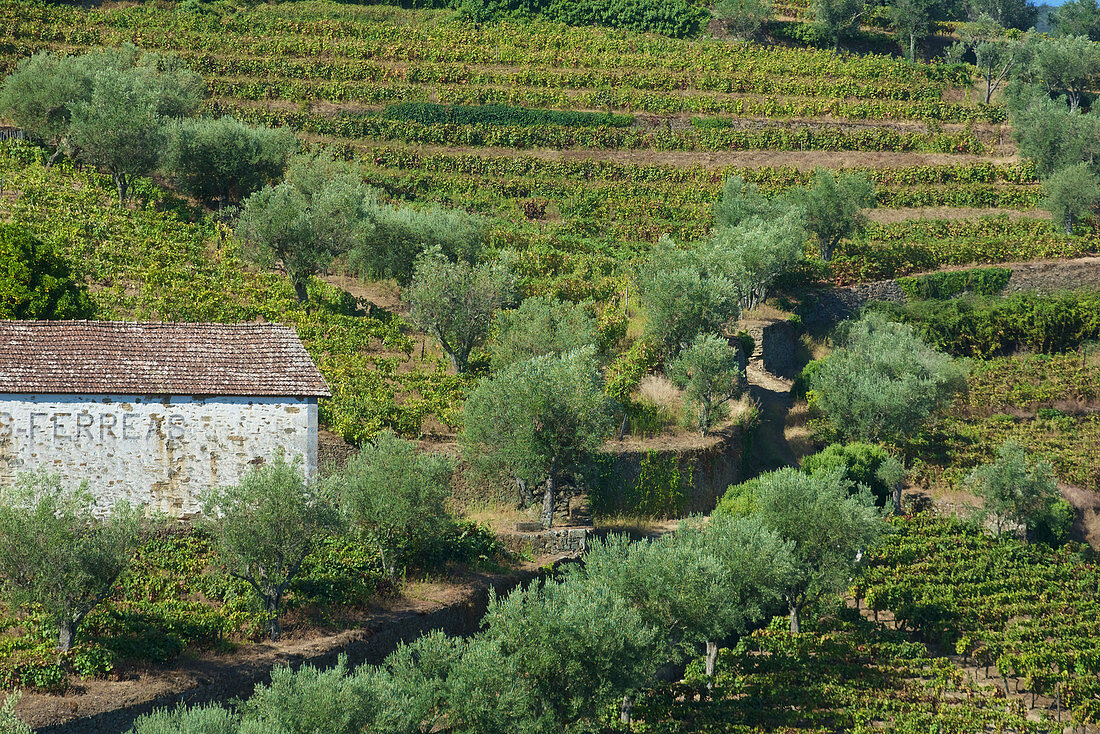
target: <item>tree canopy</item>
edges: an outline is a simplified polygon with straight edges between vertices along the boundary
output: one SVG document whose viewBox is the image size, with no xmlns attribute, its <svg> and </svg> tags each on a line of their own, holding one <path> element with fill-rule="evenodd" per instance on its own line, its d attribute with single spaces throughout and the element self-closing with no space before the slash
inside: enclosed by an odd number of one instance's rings
<svg viewBox="0 0 1100 734">
<path fill-rule="evenodd" d="M 93 317 L 97 309 L 85 286 L 78 282 L 69 263 L 37 238 L 24 226 L 13 223 L 2 223 L 0 227 L 0 319 L 84 319 Z"/>
</svg>

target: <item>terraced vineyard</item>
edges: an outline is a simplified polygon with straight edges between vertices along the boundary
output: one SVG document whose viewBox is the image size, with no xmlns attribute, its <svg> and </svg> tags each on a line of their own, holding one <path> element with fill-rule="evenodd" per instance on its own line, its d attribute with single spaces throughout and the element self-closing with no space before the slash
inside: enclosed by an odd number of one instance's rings
<svg viewBox="0 0 1100 734">
<path fill-rule="evenodd" d="M 613 273 L 661 235 L 695 239 L 710 228 L 710 208 L 726 175 L 737 172 L 772 193 L 802 182 L 813 165 L 866 169 L 878 184 L 880 207 L 1031 210 L 1040 198 L 1034 169 L 1015 162 L 1003 107 L 977 105 L 967 65 L 915 64 L 882 55 L 837 55 L 832 51 L 728 42 L 720 39 L 684 40 L 539 21 L 477 25 L 459 22 L 452 11 L 303 2 L 201 12 L 153 4 L 85 9 L 9 1 L 0 4 L 0 49 L 5 67 L 36 50 L 77 50 L 125 43 L 177 54 L 203 75 L 211 93 L 207 111 L 295 129 L 309 142 L 335 146 L 361 163 L 369 180 L 394 198 L 457 205 L 495 217 L 497 245 L 542 252 L 532 276 L 544 288 L 559 288 L 557 276 L 580 272 Z M 1058 244 L 1004 250 L 1020 230 L 989 237 L 989 225 L 968 222 L 941 236 L 935 250 L 897 266 L 837 264 L 840 283 L 960 263 L 1070 255 L 1095 245 L 1043 235 Z M 859 262 L 895 259 L 896 242 L 928 240 L 927 231 L 897 224 L 874 231 L 849 249 Z M 597 113 L 586 116 L 531 114 L 543 109 Z M 474 105 L 455 118 L 450 105 Z M 1015 227 L 1046 229 L 1026 218 Z M 781 13 L 798 15 L 794 4 Z"/>
</svg>

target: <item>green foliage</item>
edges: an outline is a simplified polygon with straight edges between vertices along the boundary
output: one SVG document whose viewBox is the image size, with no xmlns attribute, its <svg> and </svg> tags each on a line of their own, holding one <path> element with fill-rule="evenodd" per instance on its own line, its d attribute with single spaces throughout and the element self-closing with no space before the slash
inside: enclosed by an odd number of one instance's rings
<svg viewBox="0 0 1100 734">
<path fill-rule="evenodd" d="M 358 734 L 372 721 L 376 702 L 368 680 L 361 676 L 349 675 L 346 656 L 341 655 L 336 666 L 323 671 L 307 664 L 295 670 L 285 666 L 276 667 L 272 672 L 270 684 L 257 686 L 254 693 L 241 708 L 242 723 L 241 734 L 246 734 L 277 731 L 281 734 L 310 734 L 321 731 L 337 734 Z"/>
<path fill-rule="evenodd" d="M 908 304 L 877 304 L 874 309 L 883 312 L 890 318 L 910 324 L 921 339 L 936 348 L 957 356 L 989 358 L 1022 349 L 1048 354 L 1074 349 L 1083 342 L 1100 337 L 1100 295 L 1088 292 L 1052 294 L 1021 293 L 1001 298 L 956 299 L 945 301 L 921 301 Z"/>
<path fill-rule="evenodd" d="M 22 722 L 15 713 L 14 709 L 20 698 L 21 694 L 17 693 L 7 695 L 0 707 L 0 734 L 32 734 L 31 728 Z"/>
<path fill-rule="evenodd" d="M 972 269 L 945 271 L 897 279 L 898 284 L 910 300 L 946 300 L 963 293 L 972 293 L 984 296 L 998 296 L 1011 279 L 1012 271 L 1006 268 L 972 268 Z"/>
<path fill-rule="evenodd" d="M 955 31 L 959 40 L 948 49 L 949 59 L 960 60 L 966 53 L 973 53 L 976 67 L 985 84 L 984 103 L 990 105 L 993 93 L 1004 85 L 1028 58 L 1028 52 L 1021 40 L 1020 34 L 1012 31 L 1006 32 L 1005 28 L 987 15 L 983 15 L 974 22 L 960 24 Z"/>
<path fill-rule="evenodd" d="M 894 0 L 887 10 L 891 23 L 896 30 L 900 42 L 907 45 L 906 52 L 907 58 L 911 61 L 916 61 L 916 44 L 932 33 L 936 12 L 942 4 L 931 0 Z"/>
<path fill-rule="evenodd" d="M 524 300 L 517 308 L 499 313 L 494 321 L 495 334 L 490 349 L 493 368 L 498 370 L 529 358 L 549 354 L 561 355 L 576 348 L 596 345 L 598 338 L 596 323 L 584 305 L 561 301 L 551 296 L 535 296 Z"/>
<path fill-rule="evenodd" d="M 815 26 L 825 37 L 831 41 L 834 49 L 838 49 L 842 40 L 854 31 L 858 29 L 860 17 L 866 12 L 866 0 L 813 0 L 810 4 Z"/>
<path fill-rule="evenodd" d="M 713 235 L 714 247 L 718 258 L 725 264 L 738 289 L 742 309 L 751 310 L 762 304 L 766 299 L 769 287 L 803 259 L 802 249 L 807 232 L 801 227 L 801 210 L 791 208 L 778 215 L 768 219 L 757 217 L 746 219 L 734 226 L 716 229 Z"/>
<path fill-rule="evenodd" d="M 794 569 L 782 588 L 782 596 L 789 610 L 792 634 L 800 631 L 800 611 L 810 602 L 844 589 L 857 563 L 857 553 L 880 537 L 888 529 L 880 517 L 869 492 L 863 490 L 853 493 L 842 472 L 836 470 L 807 474 L 791 467 L 761 475 L 740 488 L 732 487 L 733 498 L 723 500 L 716 513 L 740 511 L 776 532 L 781 539 L 790 544 L 794 558 Z"/>
<path fill-rule="evenodd" d="M 1050 99 L 1049 94 L 1035 87 L 1023 86 L 1009 90 L 1009 108 L 1014 137 L 1017 141 L 1021 157 L 1034 163 L 1040 174 L 1046 176 L 1059 169 L 1095 159 L 1100 145 L 1100 124 L 1095 116 L 1084 114 L 1078 109 L 1070 109 L 1063 103 Z"/>
<path fill-rule="evenodd" d="M 632 602 L 604 585 L 599 579 L 573 572 L 560 583 L 526 585 L 501 599 L 493 599 L 484 620 L 485 636 L 498 644 L 506 666 L 529 689 L 530 703 L 523 719 L 531 732 L 590 731 L 608 701 L 625 692 L 639 688 L 650 676 L 658 663 L 660 629 L 649 624 Z"/>
<path fill-rule="evenodd" d="M 1035 24 L 1037 11 L 1036 7 L 1026 0 L 968 0 L 968 4 L 971 14 L 976 17 L 987 16 L 1003 27 L 1023 30 L 1027 30 Z"/>
<path fill-rule="evenodd" d="M 476 124 L 522 126 L 558 125 L 565 127 L 630 127 L 634 122 L 633 116 L 602 113 L 533 109 L 503 105 L 482 105 L 476 106 L 446 105 L 424 102 L 410 102 L 387 106 L 382 115 L 385 119 L 403 120 L 428 125 L 446 124 L 452 125 Z"/>
<path fill-rule="evenodd" d="M 462 261 L 453 264 L 446 259 L 438 248 L 432 248 L 417 259 L 412 282 L 406 293 L 414 322 L 437 338 L 457 374 L 468 370 L 471 352 L 485 344 L 494 314 L 512 299 L 512 277 L 506 268 L 499 261 L 475 265 Z"/>
<path fill-rule="evenodd" d="M 168 124 L 162 168 L 173 177 L 180 190 L 208 204 L 216 202 L 222 207 L 241 201 L 282 176 L 288 155 L 297 148 L 297 140 L 287 130 L 251 127 L 229 117 L 216 118 L 182 119 Z"/>
<path fill-rule="evenodd" d="M 549 528 L 552 522 L 557 486 L 562 477 L 582 475 L 591 462 L 592 456 L 610 432 L 610 405 L 604 391 L 593 348 L 576 349 L 562 356 L 548 354 L 509 366 L 473 389 L 464 408 L 464 428 L 460 438 L 465 455 L 475 470 L 493 473 L 503 472 L 531 486 L 545 484 L 542 522 Z"/>
<path fill-rule="evenodd" d="M 773 6 L 771 0 L 720 0 L 711 8 L 713 16 L 721 20 L 727 32 L 741 39 L 752 39 L 759 33 L 763 25 L 772 14 Z"/>
<path fill-rule="evenodd" d="M 726 339 L 710 334 L 700 334 L 675 358 L 668 363 L 667 372 L 671 380 L 684 391 L 685 398 L 697 408 L 696 426 L 705 437 L 712 426 L 726 415 L 726 404 L 740 395 L 745 386 L 745 377 L 740 368 L 737 351 Z"/>
<path fill-rule="evenodd" d="M 392 432 L 382 432 L 373 441 L 363 445 L 359 452 L 334 479 L 334 488 L 351 521 L 365 539 L 377 547 L 384 567 L 393 578 L 399 569 L 428 556 L 445 528 L 453 522 L 445 507 L 451 491 L 449 481 L 453 467 L 446 457 L 419 452 L 413 443 L 396 437 Z"/>
<path fill-rule="evenodd" d="M 212 535 L 219 557 L 230 576 L 246 582 L 263 604 L 270 618 L 269 633 L 272 639 L 277 638 L 280 631 L 278 619 L 283 607 L 283 597 L 291 583 L 299 573 L 320 536 L 340 529 L 342 525 L 338 512 L 328 493 L 318 484 L 304 480 L 297 466 L 278 455 L 273 461 L 250 470 L 236 485 L 209 489 L 202 493 L 204 525 Z"/>
<path fill-rule="evenodd" d="M 1070 0 L 1053 11 L 1050 16 L 1050 21 L 1053 28 L 1053 33 L 1058 36 L 1072 36 L 1087 37 L 1094 41 L 1100 41 L 1100 5 L 1094 0 Z"/>
<path fill-rule="evenodd" d="M 821 451 L 804 458 L 801 464 L 802 471 L 812 474 L 824 471 L 840 471 L 843 478 L 855 485 L 861 485 L 869 489 L 874 496 L 878 505 L 883 506 L 892 495 L 893 486 L 879 478 L 879 471 L 890 456 L 883 447 L 875 444 L 853 442 L 845 444 L 830 444 Z"/>
<path fill-rule="evenodd" d="M 1100 45 L 1086 37 L 1074 36 L 1053 38 L 1034 34 L 1027 39 L 1028 62 L 1020 75 L 1026 80 L 1039 85 L 1051 96 L 1065 96 L 1070 112 L 1074 112 L 1081 106 L 1081 102 L 1100 70 Z"/>
<path fill-rule="evenodd" d="M 285 181 L 274 186 L 266 186 L 244 201 L 235 225 L 235 233 L 246 245 L 246 255 L 258 263 L 269 266 L 279 263 L 285 269 L 300 302 L 308 303 L 307 279 L 329 265 L 335 256 L 346 252 L 361 238 L 366 222 L 363 209 L 367 191 L 359 175 L 350 167 L 324 154 L 294 156 L 289 162 Z"/>
<path fill-rule="evenodd" d="M 222 707 L 215 704 L 187 708 L 181 702 L 175 709 L 159 709 L 139 717 L 127 734 L 240 734 L 239 717 Z"/>
<path fill-rule="evenodd" d="M 475 262 L 481 257 L 486 231 L 486 221 L 463 210 L 434 207 L 426 209 L 388 204 L 372 198 L 366 202 L 364 216 L 369 224 L 363 231 L 361 237 L 347 255 L 348 266 L 362 278 L 393 278 L 401 285 L 407 284 L 414 275 L 418 258 L 437 249 L 448 260 Z"/>
<path fill-rule="evenodd" d="M 817 168 L 811 185 L 803 189 L 794 189 L 787 196 L 792 205 L 797 208 L 806 229 L 816 237 L 821 258 L 828 263 L 840 241 L 861 232 L 866 225 L 866 218 L 860 210 L 874 205 L 874 185 L 865 177 L 859 174 L 843 173 L 837 174 L 823 168 Z"/>
<path fill-rule="evenodd" d="M 949 405 L 957 392 L 965 388 L 966 369 L 950 357 L 930 347 L 915 334 L 912 327 L 888 321 L 880 314 L 872 313 L 849 326 L 843 346 L 832 353 L 817 370 L 811 383 L 814 405 L 825 415 L 832 433 L 838 437 L 872 442 L 899 441 L 916 432 L 933 414 Z"/>
<path fill-rule="evenodd" d="M 641 460 L 638 478 L 629 491 L 623 505 L 623 509 L 645 516 L 657 518 L 681 517 L 686 510 L 693 479 L 693 466 L 689 465 L 686 469 L 681 469 L 679 459 L 675 455 L 659 457 L 656 451 L 650 449 Z"/>
<path fill-rule="evenodd" d="M 0 224 L 0 319 L 77 319 L 94 317 L 96 309 L 85 287 L 76 280 L 70 265 L 52 249 L 37 239 L 29 229 L 17 223 Z"/>
<path fill-rule="evenodd" d="M 996 461 L 973 470 L 964 481 L 965 487 L 983 500 L 982 516 L 993 520 L 995 531 L 999 534 L 1010 524 L 1024 525 L 1030 534 L 1041 521 L 1051 516 L 1054 503 L 1060 499 L 1054 477 L 1052 465 L 1047 461 L 1030 462 L 1024 447 L 1013 441 L 1007 441 L 998 448 Z"/>
<path fill-rule="evenodd" d="M 693 341 L 698 334 L 719 332 L 726 323 L 739 314 L 740 292 L 718 250 L 707 243 L 698 243 L 685 247 L 679 247 L 667 236 L 655 245 L 638 276 L 639 296 L 646 310 L 646 337 L 659 346 L 667 358 L 673 356 Z"/>
<path fill-rule="evenodd" d="M 1095 212 L 1097 204 L 1100 200 L 1100 179 L 1090 162 L 1084 162 L 1056 170 L 1043 184 L 1044 198 L 1041 205 L 1051 213 L 1054 223 L 1061 223 L 1067 235 L 1072 235 L 1074 223 L 1080 219 Z"/>
<path fill-rule="evenodd" d="M 57 648 L 62 654 L 69 651 L 85 618 L 104 600 L 129 564 L 140 526 L 140 513 L 123 502 L 117 503 L 105 512 L 97 507 L 86 485 L 77 490 L 63 486 L 59 476 L 39 473 L 21 475 L 0 493 L 0 572 L 4 577 L 3 593 L 12 606 L 33 605 L 42 610 L 58 631 Z"/>
</svg>

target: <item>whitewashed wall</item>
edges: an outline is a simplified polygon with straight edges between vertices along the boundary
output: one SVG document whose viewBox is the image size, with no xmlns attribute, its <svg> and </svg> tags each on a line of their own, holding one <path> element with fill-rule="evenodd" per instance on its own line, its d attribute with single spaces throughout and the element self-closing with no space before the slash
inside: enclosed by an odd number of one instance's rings
<svg viewBox="0 0 1100 734">
<path fill-rule="evenodd" d="M 281 447 L 288 458 L 300 456 L 306 476 L 315 475 L 317 462 L 317 404 L 314 398 L 171 397 L 80 395 L 25 395 L 0 393 L 0 485 L 10 484 L 18 474 L 44 467 L 76 485 L 87 478 L 91 491 L 106 505 L 122 499 L 176 516 L 199 512 L 198 495 L 209 486 L 233 484 L 252 466 L 271 459 Z"/>
</svg>

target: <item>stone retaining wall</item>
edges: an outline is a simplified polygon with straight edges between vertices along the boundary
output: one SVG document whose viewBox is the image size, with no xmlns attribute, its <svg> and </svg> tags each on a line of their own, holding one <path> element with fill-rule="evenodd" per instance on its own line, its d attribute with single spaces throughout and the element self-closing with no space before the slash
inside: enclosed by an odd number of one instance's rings
<svg viewBox="0 0 1100 734">
<path fill-rule="evenodd" d="M 1100 289 L 1100 257 L 1087 257 L 1073 260 L 1003 265 L 1013 271 L 1003 293 L 1008 294 L 1024 292 L 1050 293 L 1060 291 L 1080 289 Z M 818 293 L 813 307 L 802 317 L 805 323 L 813 325 L 831 325 L 856 315 L 863 306 L 871 301 L 883 301 L 904 302 L 908 299 L 896 280 L 884 280 L 828 290 Z"/>
</svg>

